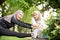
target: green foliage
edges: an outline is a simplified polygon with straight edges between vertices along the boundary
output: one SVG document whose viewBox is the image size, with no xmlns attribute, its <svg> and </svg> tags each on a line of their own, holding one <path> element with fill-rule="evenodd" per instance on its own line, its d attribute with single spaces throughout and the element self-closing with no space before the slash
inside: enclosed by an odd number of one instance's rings
<svg viewBox="0 0 60 40">
<path fill-rule="evenodd" d="M 8 36 L 2 36 L 0 40 L 29 40 L 26 38 L 20 38 Z"/>
<path fill-rule="evenodd" d="M 53 7 L 53 8 L 60 8 L 60 2 L 60 0 L 6 0 L 5 3 L 4 2 L 1 6 L 2 10 L 2 14 L 3 16 L 11 14 L 13 14 L 15 11 L 20 9 L 21 10 L 24 12 L 24 18 L 21 20 L 23 21 L 31 24 L 31 18 L 32 16 L 31 15 L 34 10 L 39 10 L 35 7 L 40 4 L 40 3 L 37 2 L 41 2 L 41 5 L 44 1 L 45 1 L 49 3 L 48 5 L 49 7 L 49 5 Z M 44 29 L 44 34 L 48 36 L 49 40 L 56 40 L 60 39 L 60 28 L 59 30 L 60 26 L 58 24 L 57 26 L 54 24 L 58 22 L 57 19 L 55 19 L 52 17 L 46 22 L 49 26 L 45 31 Z M 30 29 L 23 28 L 25 29 L 22 28 L 20 27 L 18 28 L 20 32 L 22 29 L 24 29 L 22 30 L 26 32 L 26 31 Z M 58 14 L 56 18 L 58 17 L 60 17 L 60 13 L 60 9 L 59 10 L 59 11 L 57 11 Z M 7 6 L 8 9 L 4 8 Z M 44 8 L 43 10 L 45 11 Z M 4 11 L 5 10 L 7 11 Z M 42 10 L 42 12 L 43 12 L 43 11 Z M 58 27 L 58 28 L 57 29 L 57 27 Z M 12 40 L 12 39 L 11 38 L 11 40 Z"/>
<path fill-rule="evenodd" d="M 3 2 L 7 1 L 5 0 L 0 0 L 0 5 L 4 3 Z"/>
<path fill-rule="evenodd" d="M 48 39 L 51 40 L 59 40 L 60 38 L 60 26 L 59 26 L 60 24 L 57 22 L 59 22 L 57 17 L 57 19 L 56 19 L 53 18 L 49 19 L 46 23 L 50 26 L 44 31 L 44 35 L 47 35 Z M 55 25 L 58 23 L 59 24 L 59 25 Z"/>
<path fill-rule="evenodd" d="M 42 0 L 24 0 L 29 4 L 30 8 L 31 6 L 35 6 L 39 4 L 36 4 Z"/>
<path fill-rule="evenodd" d="M 59 6 L 60 2 L 60 0 L 50 0 L 49 2 L 49 6 L 50 5 L 54 8 L 60 8 L 60 4 Z"/>
<path fill-rule="evenodd" d="M 44 0 L 50 4 L 47 4 L 54 8 L 60 8 L 60 0 Z"/>
<path fill-rule="evenodd" d="M 21 10 L 24 12 L 24 18 L 21 20 L 27 23 L 30 23 L 31 25 L 31 18 L 32 16 L 31 15 L 34 10 L 36 10 L 36 8 L 34 4 L 33 6 L 34 2 L 36 5 L 37 1 L 38 0 L 33 1 L 35 0 L 8 0 L 5 2 L 9 5 L 8 12 L 7 11 L 8 15 L 11 14 L 13 14 L 15 11 L 20 9 Z M 29 29 L 24 28 L 24 30 L 23 28 L 19 27 L 18 26 L 18 30 L 19 30 L 23 29 L 24 32 L 25 30 L 25 32 Z"/>
<path fill-rule="evenodd" d="M 31 23 L 29 24 L 33 23 L 31 21 L 32 15 L 31 15 L 34 10 L 38 10 L 37 9 L 34 5 L 32 8 L 31 6 L 28 10 L 24 11 L 24 16 L 22 20 L 23 21 L 27 23 Z M 18 27 L 18 29 L 21 33 L 21 28 L 23 32 L 24 30 L 25 34 L 27 32 L 31 32 L 31 30 L 29 29 Z"/>
</svg>

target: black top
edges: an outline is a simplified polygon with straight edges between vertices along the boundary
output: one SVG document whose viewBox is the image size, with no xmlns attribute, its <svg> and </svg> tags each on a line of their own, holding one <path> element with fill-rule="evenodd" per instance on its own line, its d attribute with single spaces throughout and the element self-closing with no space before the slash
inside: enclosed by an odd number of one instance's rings
<svg viewBox="0 0 60 40">
<path fill-rule="evenodd" d="M 14 36 L 22 38 L 25 37 L 31 37 L 31 34 L 23 33 L 19 33 L 12 31 L 9 30 L 9 28 L 13 27 L 14 24 L 16 24 L 23 27 L 27 28 L 32 29 L 31 26 L 31 24 L 25 23 L 14 18 L 14 16 L 12 16 L 11 19 L 11 23 L 7 22 L 4 18 L 5 17 L 0 18 L 0 36 L 4 36 L 2 35 L 7 36 Z"/>
<path fill-rule="evenodd" d="M 27 28 L 32 29 L 31 24 L 25 23 L 21 21 L 14 18 L 14 15 L 11 19 L 11 23 L 10 23 L 3 19 L 5 18 L 3 18 L 0 20 L 4 23 L 1 25 L 5 28 L 9 28 L 13 27 L 14 24 L 16 24 L 23 27 Z M 4 24 L 4 25 L 3 26 L 3 24 Z"/>
</svg>

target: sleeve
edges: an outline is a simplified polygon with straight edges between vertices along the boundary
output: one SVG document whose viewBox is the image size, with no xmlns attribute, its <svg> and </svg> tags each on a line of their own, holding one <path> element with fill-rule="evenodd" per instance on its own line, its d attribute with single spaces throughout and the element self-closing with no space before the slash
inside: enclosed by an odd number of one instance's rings
<svg viewBox="0 0 60 40">
<path fill-rule="evenodd" d="M 32 24 L 36 24 L 36 22 L 34 18 L 32 18 Z"/>
<path fill-rule="evenodd" d="M 25 23 L 21 21 L 16 19 L 13 17 L 12 16 L 11 20 L 13 23 L 26 28 L 32 29 L 31 24 Z"/>
<path fill-rule="evenodd" d="M 15 36 L 21 38 L 27 37 L 31 37 L 31 34 L 23 33 L 19 33 L 12 31 L 8 29 L 6 29 L 2 27 L 0 27 L 0 35 L 5 36 Z"/>
<path fill-rule="evenodd" d="M 42 20 L 41 23 L 42 29 L 41 27 L 42 30 L 47 28 L 48 27 L 44 20 Z"/>
<path fill-rule="evenodd" d="M 32 24 L 37 24 L 34 18 L 32 18 Z M 32 26 L 31 26 L 32 28 L 34 27 Z"/>
</svg>

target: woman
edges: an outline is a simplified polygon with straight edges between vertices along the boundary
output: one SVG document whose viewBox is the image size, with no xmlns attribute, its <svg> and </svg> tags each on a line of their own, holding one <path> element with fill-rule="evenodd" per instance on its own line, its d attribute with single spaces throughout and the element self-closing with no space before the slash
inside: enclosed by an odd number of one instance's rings
<svg viewBox="0 0 60 40">
<path fill-rule="evenodd" d="M 38 11 L 34 11 L 32 15 L 33 17 L 32 18 L 32 22 L 33 26 L 31 27 L 36 27 L 38 28 L 33 28 L 33 36 L 34 38 L 38 37 L 39 39 L 39 37 L 42 38 L 43 38 L 43 33 L 42 35 L 43 28 L 44 30 L 47 26 L 43 19 L 42 14 Z"/>
<path fill-rule="evenodd" d="M 20 37 L 24 38 L 22 37 L 31 37 L 31 34 L 22 33 L 18 33 L 13 31 L 10 31 L 9 28 L 13 27 L 13 25 L 17 24 L 17 25 L 27 28 L 32 29 L 31 24 L 25 23 L 21 21 L 20 21 L 23 17 L 24 16 L 23 11 L 19 10 L 18 9 L 15 13 L 14 11 L 14 14 L 6 16 L 0 18 L 0 35 L 3 36 L 14 36 L 22 38 Z"/>
</svg>

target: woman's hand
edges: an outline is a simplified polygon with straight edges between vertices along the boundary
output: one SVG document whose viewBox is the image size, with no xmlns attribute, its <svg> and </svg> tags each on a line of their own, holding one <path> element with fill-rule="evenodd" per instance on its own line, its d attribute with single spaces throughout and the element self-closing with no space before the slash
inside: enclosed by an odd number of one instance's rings
<svg viewBox="0 0 60 40">
<path fill-rule="evenodd" d="M 39 28 L 39 24 L 32 24 L 32 28 L 37 29 Z"/>
</svg>

